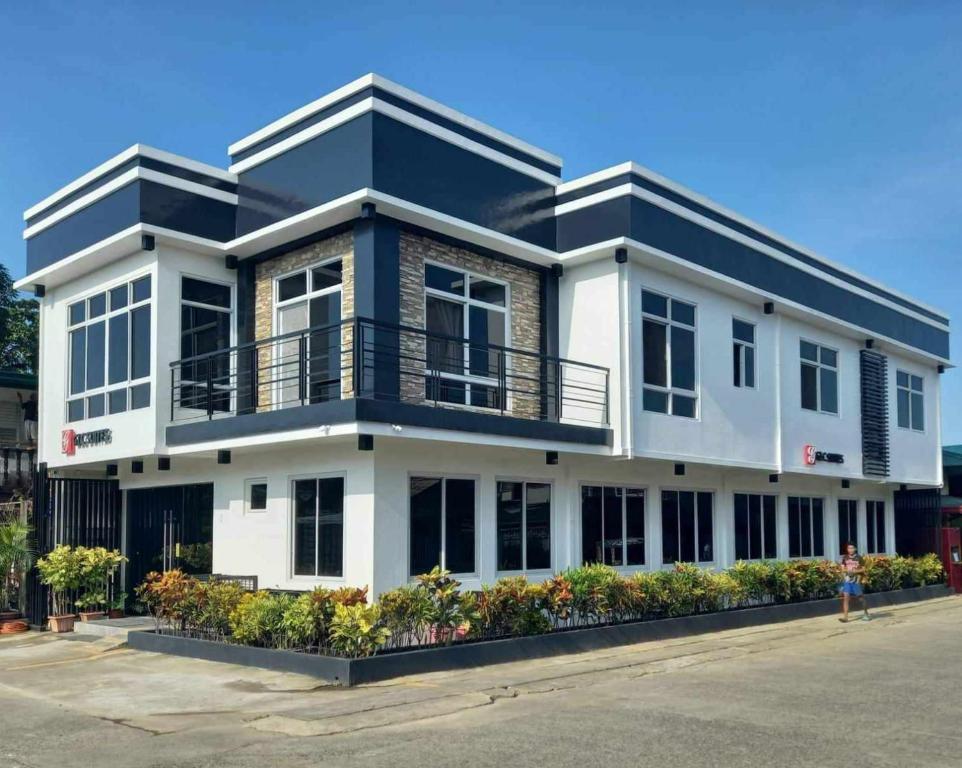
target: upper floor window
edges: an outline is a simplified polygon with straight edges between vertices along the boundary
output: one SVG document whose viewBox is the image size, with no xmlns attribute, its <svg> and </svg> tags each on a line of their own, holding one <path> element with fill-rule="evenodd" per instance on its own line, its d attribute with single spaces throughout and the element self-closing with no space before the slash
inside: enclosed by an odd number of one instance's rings
<svg viewBox="0 0 962 768">
<path fill-rule="evenodd" d="M 211 408 L 216 411 L 227 411 L 230 406 L 230 361 L 229 356 L 212 354 L 230 348 L 232 331 L 232 289 L 229 285 L 183 276 L 181 280 L 181 334 L 180 355 L 182 360 L 202 356 L 200 360 L 182 363 L 179 400 L 183 407 L 207 408 L 208 385 L 212 393 Z"/>
<path fill-rule="evenodd" d="M 545 570 L 551 568 L 551 486 L 546 483 L 511 481 L 499 481 L 497 485 L 497 567 L 499 571 L 518 571 Z"/>
<path fill-rule="evenodd" d="M 714 560 L 713 549 L 713 494 L 709 492 L 679 491 L 664 490 L 662 494 L 662 546 L 663 550 L 662 563 L 667 564 L 678 562 L 710 562 Z"/>
<path fill-rule="evenodd" d="M 70 305 L 68 309 L 69 340 L 67 420 L 71 422 L 150 406 L 151 341 L 151 276 L 147 276 L 118 285 Z"/>
<path fill-rule="evenodd" d="M 473 573 L 475 569 L 475 535 L 476 525 L 475 502 L 475 481 L 471 479 L 431 477 L 411 477 L 410 482 L 410 567 L 412 575 L 424 573 L 437 566 L 459 574 Z"/>
<path fill-rule="evenodd" d="M 424 284 L 425 296 L 425 329 L 428 333 L 426 355 L 428 368 L 439 373 L 439 379 L 428 379 L 426 398 L 445 402 L 492 408 L 500 407 L 499 366 L 504 365 L 504 355 L 489 346 L 505 347 L 508 342 L 507 310 L 509 301 L 509 290 L 506 284 L 464 271 L 425 262 Z"/>
<path fill-rule="evenodd" d="M 586 485 L 582 487 L 581 514 L 582 562 L 587 563 L 602 563 L 613 566 L 639 566 L 645 564 L 645 493 L 643 489 L 626 487 Z"/>
<path fill-rule="evenodd" d="M 800 340 L 801 404 L 803 409 L 838 414 L 838 351 L 806 340 Z"/>
<path fill-rule="evenodd" d="M 733 383 L 735 387 L 741 387 L 754 388 L 756 368 L 755 356 L 755 325 L 733 317 L 732 326 L 733 350 Z"/>
<path fill-rule="evenodd" d="M 336 259 L 308 267 L 275 279 L 275 326 L 277 334 L 286 337 L 275 346 L 273 359 L 259 364 L 258 377 L 263 380 L 275 382 L 274 403 L 280 407 L 302 404 L 302 395 L 307 402 L 314 403 L 340 398 L 342 260 Z M 301 366 L 301 356 L 307 357 Z"/>
<path fill-rule="evenodd" d="M 899 427 L 919 431 L 924 431 L 924 415 L 923 378 L 898 369 L 896 373 L 897 395 L 897 418 Z"/>
<path fill-rule="evenodd" d="M 643 410 L 695 418 L 697 409 L 695 341 L 696 316 L 695 305 L 642 289 L 643 383 Z"/>
</svg>

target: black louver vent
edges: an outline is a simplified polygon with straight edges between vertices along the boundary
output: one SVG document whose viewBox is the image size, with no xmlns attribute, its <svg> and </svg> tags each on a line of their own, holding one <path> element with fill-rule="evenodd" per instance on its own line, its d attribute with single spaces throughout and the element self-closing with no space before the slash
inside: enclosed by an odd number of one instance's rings
<svg viewBox="0 0 962 768">
<path fill-rule="evenodd" d="M 889 475 L 889 446 L 887 380 L 887 358 L 878 352 L 861 349 L 860 367 L 863 474 L 869 476 L 885 477 Z"/>
</svg>

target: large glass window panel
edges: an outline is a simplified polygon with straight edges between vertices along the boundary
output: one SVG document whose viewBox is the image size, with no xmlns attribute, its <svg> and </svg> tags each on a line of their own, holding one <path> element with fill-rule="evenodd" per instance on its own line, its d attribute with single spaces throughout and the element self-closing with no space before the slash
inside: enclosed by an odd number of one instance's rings
<svg viewBox="0 0 962 768">
<path fill-rule="evenodd" d="M 625 489 L 626 533 L 626 565 L 643 565 L 645 561 L 645 499 L 643 489 Z"/>
<path fill-rule="evenodd" d="M 689 390 L 694 390 L 695 384 L 695 340 L 693 331 L 676 326 L 672 326 L 671 333 L 671 383 L 673 388 Z"/>
<path fill-rule="evenodd" d="M 540 483 L 526 483 L 525 531 L 526 542 L 525 546 L 527 570 L 545 570 L 551 568 L 551 485 Z"/>
<path fill-rule="evenodd" d="M 848 543 L 856 544 L 858 540 L 857 508 L 858 504 L 857 500 L 851 499 L 838 499 L 838 509 L 839 553 L 844 553 Z"/>
<path fill-rule="evenodd" d="M 838 413 L 837 371 L 825 368 L 820 369 L 821 383 L 821 410 L 830 413 Z"/>
<path fill-rule="evenodd" d="M 102 316 L 106 311 L 106 293 L 101 293 L 91 297 L 88 301 L 88 311 L 90 319 Z"/>
<path fill-rule="evenodd" d="M 666 318 L 668 317 L 668 300 L 665 296 L 642 290 L 642 308 L 643 312 Z"/>
<path fill-rule="evenodd" d="M 755 326 L 750 323 L 737 319 L 733 319 L 733 337 L 746 343 L 753 344 L 755 340 Z"/>
<path fill-rule="evenodd" d="M 445 568 L 454 573 L 473 573 L 475 569 L 474 559 L 475 553 L 475 481 L 468 479 L 445 479 Z"/>
<path fill-rule="evenodd" d="M 108 409 L 110 414 L 120 413 L 126 411 L 127 407 L 127 395 L 128 393 L 126 388 L 120 388 L 109 392 L 108 397 Z"/>
<path fill-rule="evenodd" d="M 86 328 L 80 328 L 70 333 L 70 394 L 76 394 L 84 391 L 86 379 Z"/>
<path fill-rule="evenodd" d="M 812 555 L 815 557 L 824 557 L 824 525 L 823 502 L 822 498 L 812 499 Z"/>
<path fill-rule="evenodd" d="M 801 556 L 801 528 L 800 499 L 797 497 L 789 497 L 788 502 L 789 558 L 797 558 Z"/>
<path fill-rule="evenodd" d="M 623 519 L 622 496 L 620 488 L 605 486 L 603 498 L 604 556 L 604 564 L 614 566 L 624 565 Z"/>
<path fill-rule="evenodd" d="M 81 398 L 73 400 L 67 402 L 67 416 L 68 422 L 74 422 L 83 420 L 84 416 L 84 399 Z"/>
<path fill-rule="evenodd" d="M 412 575 L 424 574 L 441 563 L 442 497 L 442 480 L 438 478 L 415 478 L 410 480 L 410 562 Z"/>
<path fill-rule="evenodd" d="M 314 292 L 326 289 L 342 283 L 342 262 L 340 260 L 324 265 L 313 268 L 311 272 L 311 290 Z"/>
<path fill-rule="evenodd" d="M 93 418 L 105 415 L 105 397 L 103 393 L 100 393 L 87 398 L 87 418 Z"/>
<path fill-rule="evenodd" d="M 431 333 L 454 338 L 448 339 L 434 337 L 427 340 L 429 368 L 443 372 L 463 374 L 465 365 L 464 343 L 456 339 L 464 339 L 464 310 L 461 304 L 429 296 L 426 300 L 426 330 Z"/>
<path fill-rule="evenodd" d="M 801 404 L 803 409 L 818 411 L 818 386 L 817 381 L 818 371 L 817 367 L 809 365 L 801 364 Z"/>
<path fill-rule="evenodd" d="M 130 314 L 131 327 L 130 332 L 131 340 L 131 378 L 136 379 L 149 376 L 150 372 L 150 324 L 151 318 L 150 305 L 135 308 Z"/>
<path fill-rule="evenodd" d="M 672 404 L 672 415 L 680 416 L 690 418 L 696 417 L 696 402 L 695 398 L 677 394 L 673 394 L 671 398 Z"/>
<path fill-rule="evenodd" d="M 498 532 L 497 551 L 497 566 L 499 571 L 521 570 L 523 568 L 522 555 L 523 484 L 519 482 L 498 482 L 498 491 L 497 528 Z"/>
<path fill-rule="evenodd" d="M 426 287 L 462 296 L 465 294 L 465 288 L 466 274 L 432 264 L 425 264 L 425 285 Z"/>
<path fill-rule="evenodd" d="M 760 495 L 753 494 L 749 496 L 748 518 L 749 530 L 749 551 L 751 559 L 757 559 L 761 557 L 762 551 L 762 535 L 763 531 L 762 518 L 762 499 Z"/>
<path fill-rule="evenodd" d="M 105 380 L 105 323 L 101 321 L 87 325 L 86 374 L 86 389 L 95 389 L 104 386 Z"/>
<path fill-rule="evenodd" d="M 662 563 L 667 564 L 672 564 L 682 559 L 679 552 L 678 511 L 678 493 L 673 491 L 662 491 Z"/>
<path fill-rule="evenodd" d="M 293 551 L 294 571 L 295 575 L 315 575 L 317 535 L 317 480 L 298 480 L 294 482 L 294 534 Z"/>
<path fill-rule="evenodd" d="M 645 319 L 643 323 L 643 357 L 644 383 L 659 386 L 667 386 L 668 382 L 667 353 L 667 326 L 657 322 Z"/>
<path fill-rule="evenodd" d="M 83 322 L 86 316 L 86 303 L 81 301 L 69 306 L 69 321 L 70 325 L 75 325 L 81 322 Z"/>
<path fill-rule="evenodd" d="M 755 386 L 755 347 L 744 347 L 744 385 L 750 388 Z"/>
<path fill-rule="evenodd" d="M 341 312 L 341 291 L 333 291 L 324 295 L 311 299 L 309 307 L 309 317 L 310 327 L 324 329 L 312 333 L 309 340 L 309 359 L 308 363 L 309 393 L 310 403 L 321 402 L 340 398 L 340 371 L 341 359 L 340 352 L 341 330 L 340 326 Z"/>
<path fill-rule="evenodd" d="M 695 326 L 695 308 L 693 305 L 673 299 L 671 302 L 671 320 L 691 326 Z"/>
<path fill-rule="evenodd" d="M 110 317 L 108 324 L 108 383 L 112 384 L 127 381 L 128 377 L 128 354 L 129 350 L 128 329 L 129 317 L 126 312 Z"/>
<path fill-rule="evenodd" d="M 647 389 L 643 391 L 643 408 L 647 411 L 663 413 L 667 413 L 668 409 L 668 393 L 659 391 Z"/>
<path fill-rule="evenodd" d="M 130 410 L 135 410 L 141 408 L 148 407 L 150 403 L 150 383 L 143 383 L 130 388 Z"/>
<path fill-rule="evenodd" d="M 151 298 L 151 279 L 149 275 L 144 277 L 134 281 L 131 285 L 132 301 L 135 303 Z"/>
<path fill-rule="evenodd" d="M 277 282 L 278 302 L 284 302 L 307 294 L 307 272 L 298 272 L 298 273 L 279 279 Z"/>
<path fill-rule="evenodd" d="M 751 559 L 749 547 L 749 532 L 748 495 L 744 494 L 734 494 L 734 522 L 735 544 L 735 556 L 737 560 L 746 560 Z"/>
<path fill-rule="evenodd" d="M 679 502 L 679 548 L 680 560 L 684 562 L 694 562 L 696 558 L 696 539 L 695 494 L 687 491 L 678 492 Z"/>
<path fill-rule="evenodd" d="M 914 392 L 911 395 L 911 427 L 913 430 L 924 431 L 924 415 L 923 394 Z"/>
<path fill-rule="evenodd" d="M 697 541 L 699 562 L 710 562 L 714 560 L 713 522 L 713 494 L 706 492 L 698 492 L 697 497 L 697 514 L 698 536 Z"/>
<path fill-rule="evenodd" d="M 776 497 L 772 496 L 764 496 L 763 505 L 764 533 L 764 548 L 763 557 L 767 559 L 773 559 L 777 557 L 777 522 Z"/>
<path fill-rule="evenodd" d="M 282 407 L 288 407 L 300 404 L 301 386 L 300 378 L 301 372 L 301 353 L 305 350 L 298 332 L 306 330 L 309 323 L 309 307 L 306 301 L 278 308 L 278 321 L 280 334 L 284 336 L 291 335 L 278 343 L 275 348 L 275 358 L 273 362 L 273 375 L 276 379 L 277 393 L 277 404 Z"/>
<path fill-rule="evenodd" d="M 200 280 L 188 277 L 182 277 L 181 300 L 231 309 L 231 288 L 227 285 Z"/>
<path fill-rule="evenodd" d="M 597 486 L 582 486 L 581 525 L 582 563 L 602 563 L 603 555 L 602 512 L 602 486 Z"/>
<path fill-rule="evenodd" d="M 506 289 L 504 285 L 480 278 L 471 278 L 470 283 L 470 298 L 487 303 L 503 307 L 506 305 Z"/>
<path fill-rule="evenodd" d="M 812 557 L 812 546 L 811 529 L 812 525 L 811 518 L 811 499 L 804 497 L 800 499 L 800 523 L 799 525 L 802 557 Z"/>
<path fill-rule="evenodd" d="M 499 364 L 500 354 L 498 350 L 479 348 L 488 345 L 505 346 L 505 313 L 495 310 L 491 310 L 472 305 L 469 309 L 469 321 L 471 348 L 470 353 L 470 374 L 487 377 L 496 377 L 499 372 Z"/>
<path fill-rule="evenodd" d="M 110 307 L 111 311 L 115 311 L 127 307 L 129 292 L 128 283 L 114 288 L 109 291 L 110 299 Z"/>
<path fill-rule="evenodd" d="M 341 577 L 343 573 L 343 517 L 344 479 L 339 478 L 325 478 L 318 481 L 318 543 L 317 576 Z"/>
<path fill-rule="evenodd" d="M 818 360 L 818 345 L 803 340 L 800 343 L 800 355 L 802 359 L 817 362 Z"/>
</svg>

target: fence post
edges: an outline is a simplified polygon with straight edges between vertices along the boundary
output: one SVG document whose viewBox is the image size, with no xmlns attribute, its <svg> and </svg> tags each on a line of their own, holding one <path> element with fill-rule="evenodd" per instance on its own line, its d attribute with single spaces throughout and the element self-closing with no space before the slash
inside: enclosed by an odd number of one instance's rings
<svg viewBox="0 0 962 768">
<path fill-rule="evenodd" d="M 212 371 L 210 363 L 210 359 L 208 359 L 206 363 L 206 406 L 208 419 L 212 419 L 213 411 L 213 401 L 212 392 L 213 388 Z"/>
<path fill-rule="evenodd" d="M 298 339 L 298 394 L 301 405 L 305 404 L 307 385 L 307 337 L 302 333 Z"/>
</svg>

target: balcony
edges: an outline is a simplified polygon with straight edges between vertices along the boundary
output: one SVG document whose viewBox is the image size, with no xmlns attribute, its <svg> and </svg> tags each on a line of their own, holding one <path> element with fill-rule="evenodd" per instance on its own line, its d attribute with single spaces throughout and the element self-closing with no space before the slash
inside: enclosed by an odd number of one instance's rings
<svg viewBox="0 0 962 768">
<path fill-rule="evenodd" d="M 35 446 L 18 443 L 1 443 L 0 448 L 0 501 L 5 501 L 18 492 L 22 495 L 29 495 L 33 480 L 33 475 L 36 465 L 36 451 Z"/>
<path fill-rule="evenodd" d="M 495 345 L 477 345 L 460 338 L 355 317 L 336 324 L 310 328 L 171 363 L 169 446 L 356 421 L 374 422 L 610 446 L 609 413 L 609 372 L 607 368 Z"/>
</svg>

